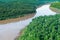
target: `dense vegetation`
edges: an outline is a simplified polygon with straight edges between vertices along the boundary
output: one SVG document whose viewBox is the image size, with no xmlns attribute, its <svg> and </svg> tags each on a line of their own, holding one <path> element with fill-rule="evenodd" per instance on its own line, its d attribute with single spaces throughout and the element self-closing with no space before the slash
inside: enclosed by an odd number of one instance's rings
<svg viewBox="0 0 60 40">
<path fill-rule="evenodd" d="M 31 2 L 20 2 L 20 1 L 13 1 L 8 3 L 5 2 L 2 2 L 0 1 L 0 20 L 10 19 L 9 18 L 16 18 L 16 17 L 21 17 L 21 16 L 24 16 L 25 14 L 34 13 L 36 8 L 36 5 L 34 4 L 37 3 L 35 1 L 31 3 Z M 34 2 L 35 2 L 35 3 Z"/>
<path fill-rule="evenodd" d="M 53 16 L 52 15 L 50 16 L 41 16 L 32 20 L 32 22 L 24 29 L 20 35 L 16 40 L 60 40 L 60 14 L 57 14 Z M 52 2 L 52 0 L 47 0 L 48 1 L 41 0 L 37 0 L 40 1 L 36 4 L 38 5 L 42 4 L 41 5 L 43 4 Z M 54 1 L 56 0 L 53 0 Z"/>
<path fill-rule="evenodd" d="M 22 35 L 21 33 L 20 36 L 15 40 L 60 40 L 60 14 L 57 14 L 53 16 L 52 15 L 48 16 L 41 16 L 32 20 L 32 22 L 22 31 Z"/>
<path fill-rule="evenodd" d="M 51 3 L 51 7 L 55 8 L 60 9 L 60 2 L 53 2 L 55 3 Z"/>
<path fill-rule="evenodd" d="M 46 4 L 44 3 L 49 3 L 55 1 L 59 1 L 57 0 L 0 0 L 0 20 L 10 19 L 11 18 L 15 18 L 23 16 L 27 14 L 34 13 L 36 12 L 36 7 L 39 5 Z"/>
</svg>

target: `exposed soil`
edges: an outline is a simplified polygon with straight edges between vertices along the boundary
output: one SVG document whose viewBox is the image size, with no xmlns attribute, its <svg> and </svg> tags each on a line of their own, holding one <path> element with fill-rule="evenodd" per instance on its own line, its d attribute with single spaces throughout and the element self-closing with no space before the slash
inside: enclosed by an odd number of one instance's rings
<svg viewBox="0 0 60 40">
<path fill-rule="evenodd" d="M 25 20 L 34 16 L 36 14 L 34 13 L 30 14 L 28 14 L 22 17 L 15 18 L 6 20 L 0 20 L 0 24 L 5 24 L 9 23 L 14 22 Z"/>
</svg>

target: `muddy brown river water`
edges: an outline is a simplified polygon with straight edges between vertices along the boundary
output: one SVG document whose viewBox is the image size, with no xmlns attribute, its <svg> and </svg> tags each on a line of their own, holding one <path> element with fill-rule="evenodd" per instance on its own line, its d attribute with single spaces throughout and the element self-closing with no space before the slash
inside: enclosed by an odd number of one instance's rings
<svg viewBox="0 0 60 40">
<path fill-rule="evenodd" d="M 20 31 L 24 28 L 31 22 L 33 18 L 40 16 L 48 15 L 46 16 L 53 15 L 57 14 L 49 9 L 50 4 L 47 5 L 44 5 L 36 9 L 36 15 L 35 16 L 28 19 L 22 21 L 14 22 L 6 24 L 0 24 L 0 40 L 13 40 L 19 35 Z"/>
</svg>

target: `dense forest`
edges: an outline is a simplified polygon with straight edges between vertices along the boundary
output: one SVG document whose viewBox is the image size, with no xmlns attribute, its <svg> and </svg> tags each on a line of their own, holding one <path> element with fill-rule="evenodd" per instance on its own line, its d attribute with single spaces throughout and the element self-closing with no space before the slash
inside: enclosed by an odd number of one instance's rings
<svg viewBox="0 0 60 40">
<path fill-rule="evenodd" d="M 54 15 L 46 16 L 41 16 L 34 19 L 32 21 L 22 32 L 22 34 L 20 34 L 20 36 L 15 40 L 60 40 L 60 14 L 55 14 L 57 15 L 52 16 Z"/>
<path fill-rule="evenodd" d="M 55 2 L 50 4 L 52 5 L 49 7 L 51 7 L 55 8 L 60 9 L 60 2 Z"/>
<path fill-rule="evenodd" d="M 20 36 L 15 40 L 60 40 L 60 14 L 55 14 L 57 15 L 52 16 L 54 15 L 46 16 L 41 16 L 34 19 L 32 21 L 21 33 Z M 55 4 L 51 5 L 53 4 L 50 5 L 57 7 L 58 9 L 60 6 L 60 2 L 58 5 L 56 2 L 60 0 L 48 0 L 46 1 L 42 0 L 38 0 L 40 1 L 36 4 L 38 5 L 42 5 L 48 3 L 55 2 Z"/>
<path fill-rule="evenodd" d="M 15 40 L 60 40 L 60 14 L 57 14 L 53 16 L 52 15 L 48 16 L 41 16 L 34 19 L 32 21 L 21 33 L 23 33 Z M 14 18 L 21 17 L 27 14 L 35 13 L 36 11 L 37 6 L 42 5 L 48 3 L 60 1 L 60 0 L 0 0 L 0 20 L 4 20 Z M 60 8 L 59 4 L 60 5 L 60 2 L 58 5 L 57 3 L 55 4 L 56 3 L 50 5 L 54 6 L 52 7 Z"/>
<path fill-rule="evenodd" d="M 57 0 L 0 0 L 0 20 L 4 20 L 12 18 L 15 18 L 23 16 L 27 14 L 34 13 L 36 12 L 36 9 L 38 5 L 42 5 L 46 3 L 49 3 L 55 1 L 59 1 Z"/>
<path fill-rule="evenodd" d="M 26 15 L 24 14 L 35 13 L 36 11 L 36 3 L 35 5 L 36 2 L 35 1 L 33 2 L 34 1 L 30 2 L 26 1 L 28 2 L 24 1 L 18 1 L 6 2 L 1 2 L 0 0 L 0 20 L 4 20 L 7 19 L 20 17 Z"/>
</svg>

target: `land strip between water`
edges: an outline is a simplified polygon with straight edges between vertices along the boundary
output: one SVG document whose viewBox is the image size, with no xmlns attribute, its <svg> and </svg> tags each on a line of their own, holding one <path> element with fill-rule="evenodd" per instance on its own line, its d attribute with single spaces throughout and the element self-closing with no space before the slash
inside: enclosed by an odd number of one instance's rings
<svg viewBox="0 0 60 40">
<path fill-rule="evenodd" d="M 60 13 L 60 9 L 54 8 L 55 7 L 50 7 L 51 10 L 57 13 Z"/>
</svg>

